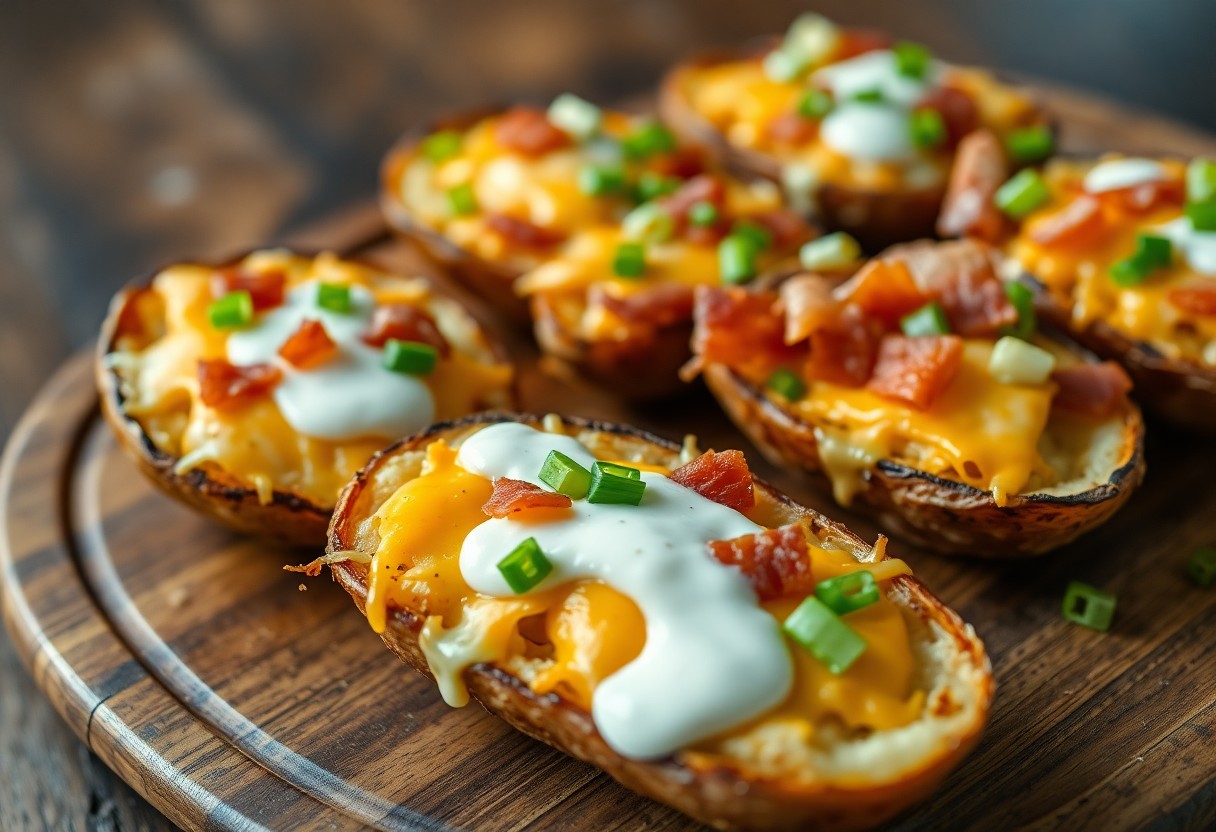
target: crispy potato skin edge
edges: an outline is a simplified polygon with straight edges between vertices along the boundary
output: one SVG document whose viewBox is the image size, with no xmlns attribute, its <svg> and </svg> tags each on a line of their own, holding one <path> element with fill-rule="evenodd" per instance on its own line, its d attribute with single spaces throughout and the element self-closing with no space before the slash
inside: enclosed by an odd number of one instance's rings
<svg viewBox="0 0 1216 832">
<path fill-rule="evenodd" d="M 727 830 L 844 830 L 869 828 L 890 818 L 926 797 L 978 742 L 990 705 L 994 684 L 983 646 L 969 626 L 912 577 L 896 578 L 910 596 L 909 608 L 940 625 L 975 666 L 983 669 L 983 690 L 978 691 L 979 708 L 974 726 L 943 753 L 896 781 L 867 787 L 846 788 L 789 783 L 756 778 L 730 765 L 712 765 L 682 753 L 661 761 L 633 761 L 616 754 L 598 734 L 589 714 L 556 695 L 537 695 L 520 680 L 493 665 L 477 664 L 464 673 L 471 695 L 489 711 L 525 733 L 576 758 L 595 765 L 632 790 L 672 806 L 716 828 Z M 329 551 L 353 549 L 358 519 L 352 512 L 377 469 L 396 453 L 421 448 L 441 436 L 456 435 L 473 425 L 515 420 L 539 426 L 539 417 L 514 414 L 486 414 L 435 426 L 376 455 L 342 493 L 329 530 Z M 383 640 L 390 650 L 416 670 L 430 677 L 427 662 L 417 642 L 423 620 L 406 610 L 392 610 Z M 841 524 L 798 505 L 757 478 L 756 485 L 800 512 L 817 537 L 831 540 L 859 555 L 870 548 Z M 345 562 L 330 565 L 332 573 L 363 613 L 367 594 L 366 567 Z M 567 418 L 564 424 L 641 439 L 676 453 L 676 445 L 630 427 Z"/>
<path fill-rule="evenodd" d="M 102 413 L 124 452 L 135 462 L 142 473 L 160 490 L 221 524 L 240 532 L 295 546 L 317 549 L 324 545 L 333 507 L 316 505 L 304 497 L 288 492 L 275 490 L 270 504 L 261 503 L 256 492 L 216 464 L 207 463 L 181 474 L 174 472 L 179 459 L 160 449 L 144 431 L 138 421 L 125 413 L 117 372 L 106 365 L 106 356 L 113 351 L 125 310 L 141 292 L 149 291 L 152 279 L 169 264 L 131 283 L 115 296 L 103 324 L 97 345 L 94 368 Z M 219 261 L 189 261 L 220 268 L 239 262 L 257 248 Z M 501 360 L 508 361 L 506 352 L 477 321 L 488 342 Z M 293 249 L 293 253 L 314 257 L 317 252 Z M 516 398 L 513 384 L 510 398 Z"/>
</svg>

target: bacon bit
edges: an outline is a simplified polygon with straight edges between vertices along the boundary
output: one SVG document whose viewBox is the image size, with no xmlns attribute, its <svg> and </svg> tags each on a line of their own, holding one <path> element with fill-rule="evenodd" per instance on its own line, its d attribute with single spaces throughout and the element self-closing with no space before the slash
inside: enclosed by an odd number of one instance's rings
<svg viewBox="0 0 1216 832">
<path fill-rule="evenodd" d="M 693 205 L 699 202 L 709 202 L 719 209 L 724 206 L 726 194 L 725 186 L 718 177 L 708 174 L 702 174 L 687 180 L 674 192 L 657 200 L 657 204 L 676 221 L 678 227 L 687 222 L 687 215 Z"/>
<path fill-rule="evenodd" d="M 852 387 L 862 386 L 871 376 L 883 330 L 881 322 L 866 318 L 857 305 L 848 305 L 831 325 L 814 331 L 810 337 L 810 352 L 805 367 L 806 378 Z"/>
<path fill-rule="evenodd" d="M 917 107 L 936 110 L 941 116 L 946 128 L 948 146 L 952 148 L 957 147 L 963 138 L 975 130 L 980 123 L 977 105 L 969 93 L 959 88 L 948 86 L 941 86 L 931 91 L 921 101 Z"/>
<path fill-rule="evenodd" d="M 710 450 L 671 472 L 669 476 L 674 482 L 691 489 L 708 499 L 738 511 L 743 511 L 755 506 L 755 500 L 752 476 L 744 454 L 736 449 L 718 453 Z"/>
<path fill-rule="evenodd" d="M 588 295 L 590 305 L 599 305 L 628 323 L 660 327 L 687 321 L 692 317 L 694 302 L 693 288 L 683 284 L 663 283 L 620 297 L 610 294 L 599 284 L 592 285 Z"/>
<path fill-rule="evenodd" d="M 1107 418 L 1117 413 L 1123 408 L 1126 396 L 1132 388 L 1132 381 L 1121 366 L 1110 360 L 1099 364 L 1081 364 L 1056 370 L 1052 377 L 1059 387 L 1052 402 L 1054 406 L 1089 417 L 1097 419 Z"/>
<path fill-rule="evenodd" d="M 331 359 L 337 353 L 337 345 L 329 336 L 321 322 L 316 320 L 304 319 L 296 330 L 279 349 L 279 355 L 284 359 L 299 369 L 310 369 Z"/>
<path fill-rule="evenodd" d="M 774 143 L 792 146 L 801 146 L 807 144 L 814 139 L 818 132 L 818 123 L 795 112 L 787 112 L 779 115 L 772 119 L 765 127 L 765 132 Z"/>
<path fill-rule="evenodd" d="M 898 401 L 920 410 L 928 408 L 953 380 L 961 365 L 963 353 L 962 339 L 955 335 L 908 337 L 897 335 L 888 335 L 882 339 L 873 375 L 866 388 L 878 395 Z"/>
<path fill-rule="evenodd" d="M 723 565 L 738 567 L 750 583 L 762 602 L 788 595 L 806 595 L 814 590 L 814 582 L 805 531 L 800 524 L 792 524 L 724 541 L 712 541 L 708 544 L 711 555 Z"/>
<path fill-rule="evenodd" d="M 841 314 L 842 302 L 834 293 L 834 280 L 825 276 L 814 274 L 802 274 L 785 281 L 779 287 L 780 298 L 786 312 L 785 319 L 784 340 L 786 344 L 794 344 L 804 340 L 817 330 L 831 325 Z"/>
<path fill-rule="evenodd" d="M 204 405 L 215 409 L 228 410 L 243 406 L 265 395 L 277 385 L 282 377 L 282 370 L 271 364 L 257 364 L 237 367 L 222 359 L 203 359 L 198 362 L 198 373 L 200 388 L 200 397 Z"/>
<path fill-rule="evenodd" d="M 539 249 L 551 248 L 565 240 L 565 236 L 562 232 L 542 227 L 521 219 L 501 214 L 489 214 L 485 216 L 485 223 L 507 241 L 526 248 Z"/>
<path fill-rule="evenodd" d="M 842 301 L 854 303 L 868 316 L 877 318 L 888 328 L 896 328 L 903 316 L 925 305 L 926 298 L 917 285 L 906 263 L 899 260 L 873 260 L 868 263 L 855 275 L 837 289 L 834 295 Z"/>
<path fill-rule="evenodd" d="M 217 270 L 212 273 L 210 287 L 212 296 L 218 299 L 234 291 L 249 291 L 253 304 L 254 310 L 258 312 L 279 306 L 283 303 L 287 275 L 281 270 L 272 270 L 255 273 L 251 273 L 237 267 L 230 267 Z"/>
<path fill-rule="evenodd" d="M 895 43 L 891 36 L 882 32 L 866 29 L 853 28 L 842 31 L 832 62 L 843 61 L 870 52 L 889 48 Z"/>
<path fill-rule="evenodd" d="M 996 192 L 1009 177 L 1009 167 L 1000 141 L 992 131 L 984 129 L 969 134 L 959 143 L 937 227 L 938 233 L 944 237 L 976 237 L 991 242 L 999 242 L 1004 236 L 1011 223 L 992 201 Z"/>
<path fill-rule="evenodd" d="M 482 508 L 484 513 L 495 518 L 504 518 L 514 513 L 535 508 L 570 508 L 573 500 L 564 495 L 550 492 L 528 482 L 503 477 L 494 480 L 492 495 Z"/>
<path fill-rule="evenodd" d="M 386 304 L 375 307 L 368 327 L 361 336 L 362 340 L 370 346 L 383 347 L 389 339 L 425 343 L 433 346 L 445 357 L 450 354 L 450 346 L 431 317 L 426 312 L 408 304 Z"/>
<path fill-rule="evenodd" d="M 715 246 L 729 233 L 730 224 L 727 218 L 720 216 L 712 226 L 702 226 L 686 224 L 683 233 L 684 239 L 696 245 L 707 246 Z"/>
<path fill-rule="evenodd" d="M 673 151 L 654 155 L 649 159 L 648 166 L 655 172 L 665 176 L 671 176 L 683 179 L 690 179 L 703 173 L 706 168 L 706 160 L 703 152 L 695 148 L 689 147 L 680 147 Z"/>
<path fill-rule="evenodd" d="M 501 115 L 494 125 L 495 137 L 499 144 L 508 149 L 530 156 L 536 157 L 571 144 L 571 139 L 566 133 L 551 123 L 544 112 L 530 107 L 518 106 L 510 109 Z"/>
<path fill-rule="evenodd" d="M 792 211 L 781 209 L 775 209 L 750 215 L 746 218 L 765 228 L 772 236 L 774 249 L 783 249 L 808 240 L 812 235 L 812 228 L 805 220 Z"/>
<path fill-rule="evenodd" d="M 702 362 L 719 362 L 739 370 L 750 368 L 761 370 L 769 368 L 774 363 L 791 363 L 798 360 L 803 350 L 786 346 L 783 336 L 784 323 L 777 309 L 777 296 L 771 292 L 751 292 L 738 287 L 699 286 L 696 290 L 694 308 L 695 328 L 692 344 L 693 350 Z"/>
<path fill-rule="evenodd" d="M 953 331 L 966 337 L 979 337 L 995 333 L 1000 327 L 1015 324 L 1019 313 L 1009 300 L 997 275 L 996 250 L 981 241 L 966 239 L 941 243 L 925 241 L 892 247 L 881 259 L 888 260 L 901 260 L 906 263 L 921 291 L 927 298 L 941 303 Z"/>
<path fill-rule="evenodd" d="M 1210 280 L 1203 283 L 1171 290 L 1167 296 L 1169 303 L 1182 311 L 1201 316 L 1216 316 L 1216 280 Z"/>
<path fill-rule="evenodd" d="M 1185 182 L 1178 179 L 1164 180 L 1145 182 L 1125 188 L 1107 191 L 1094 195 L 1105 205 L 1124 214 L 1143 215 L 1165 205 L 1182 205 L 1185 200 Z"/>
<path fill-rule="evenodd" d="M 1057 247 L 1087 246 L 1095 242 L 1103 236 L 1107 229 L 1104 214 L 1100 200 L 1088 195 L 1080 195 L 1064 208 L 1035 222 L 1028 232 L 1031 239 L 1040 245 Z"/>
</svg>

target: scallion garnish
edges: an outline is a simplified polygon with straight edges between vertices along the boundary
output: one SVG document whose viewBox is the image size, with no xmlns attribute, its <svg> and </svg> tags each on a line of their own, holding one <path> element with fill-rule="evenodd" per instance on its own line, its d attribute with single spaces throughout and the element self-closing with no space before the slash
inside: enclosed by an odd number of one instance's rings
<svg viewBox="0 0 1216 832">
<path fill-rule="evenodd" d="M 766 249 L 772 244 L 772 235 L 768 230 L 753 222 L 744 220 L 735 223 L 731 232 L 732 236 L 742 237 L 748 241 L 758 253 Z"/>
<path fill-rule="evenodd" d="M 909 120 L 909 131 L 913 144 L 920 148 L 931 148 L 939 145 L 946 139 L 946 127 L 943 118 L 935 109 L 920 109 L 911 113 Z"/>
<path fill-rule="evenodd" d="M 810 89 L 805 92 L 799 100 L 797 108 L 798 114 L 808 119 L 820 120 L 830 113 L 833 108 L 834 104 L 831 94 L 825 90 L 817 89 Z"/>
<path fill-rule="evenodd" d="M 916 79 L 924 78 L 929 68 L 932 57 L 930 51 L 920 44 L 905 41 L 897 43 L 892 49 L 897 71 L 901 75 Z"/>
<path fill-rule="evenodd" d="M 1137 235 L 1135 256 L 1148 264 L 1153 268 L 1162 268 L 1167 267 L 1171 264 L 1173 255 L 1172 243 L 1170 239 L 1156 235 L 1141 232 Z"/>
<path fill-rule="evenodd" d="M 756 276 L 757 268 L 756 264 L 757 252 L 753 242 L 742 236 L 731 234 L 720 241 L 718 251 L 720 278 L 723 283 L 732 284 L 741 284 L 747 282 Z"/>
<path fill-rule="evenodd" d="M 1187 201 L 1194 203 L 1216 202 L 1216 162 L 1203 158 L 1195 158 L 1189 163 L 1186 174 L 1186 180 L 1187 188 L 1186 193 Z"/>
<path fill-rule="evenodd" d="M 1024 164 L 1039 161 L 1051 155 L 1054 149 L 1054 137 L 1050 128 L 1044 125 L 1036 125 L 1031 127 L 1023 128 L 1012 131 L 1005 137 L 1005 146 L 1008 154 L 1015 163 Z"/>
<path fill-rule="evenodd" d="M 383 364 L 388 370 L 411 375 L 426 375 L 434 370 L 438 357 L 438 351 L 434 346 L 424 343 L 389 338 L 384 345 Z"/>
<path fill-rule="evenodd" d="M 1035 333 L 1037 322 L 1034 306 L 1034 291 L 1021 282 L 1012 281 L 1005 284 L 1004 289 L 1006 296 L 1017 311 L 1018 317 L 1016 324 L 1002 329 L 1002 334 L 1010 335 L 1028 341 Z"/>
<path fill-rule="evenodd" d="M 430 135 L 423 140 L 422 147 L 423 153 L 431 163 L 440 163 L 460 153 L 462 142 L 462 134 L 454 130 L 442 130 Z"/>
<path fill-rule="evenodd" d="M 809 596 L 784 620 L 783 629 L 786 634 L 818 660 L 834 675 L 841 675 L 865 652 L 867 645 L 864 639 L 843 621 L 825 604 L 814 596 Z"/>
<path fill-rule="evenodd" d="M 1197 585 L 1206 588 L 1216 585 L 1216 547 L 1204 547 L 1195 551 L 1187 562 L 1187 574 Z"/>
<path fill-rule="evenodd" d="M 530 536 L 519 544 L 497 564 L 497 568 L 512 591 L 516 594 L 524 594 L 537 586 L 553 571 L 553 565 L 544 554 L 535 538 Z"/>
<path fill-rule="evenodd" d="M 1205 202 L 1188 202 L 1185 207 L 1185 214 L 1196 231 L 1216 231 L 1216 199 Z"/>
<path fill-rule="evenodd" d="M 766 382 L 766 387 L 778 394 L 787 401 L 792 402 L 800 400 L 806 393 L 806 386 L 802 379 L 794 372 L 786 368 L 779 368 L 770 375 Z"/>
<path fill-rule="evenodd" d="M 1004 213 L 1015 219 L 1021 219 L 1049 200 L 1050 194 L 1047 184 L 1037 172 L 1031 169 L 1024 169 L 1005 182 L 997 191 L 994 197 L 994 202 Z"/>
<path fill-rule="evenodd" d="M 590 487 L 586 498 L 589 503 L 602 504 L 639 505 L 645 492 L 646 485 L 640 478 L 640 472 L 635 469 L 614 465 L 610 463 L 596 462 L 592 466 Z"/>
<path fill-rule="evenodd" d="M 950 332 L 949 322 L 941 305 L 935 301 L 931 301 L 900 319 L 900 325 L 902 333 L 910 337 L 940 335 L 944 335 Z"/>
<path fill-rule="evenodd" d="M 554 450 L 548 454 L 537 477 L 557 492 L 573 499 L 581 499 L 586 496 L 591 484 L 592 473 L 563 453 Z"/>
<path fill-rule="evenodd" d="M 882 89 L 877 88 L 865 90 L 854 93 L 853 100 L 860 103 L 881 103 L 885 100 Z"/>
<path fill-rule="evenodd" d="M 1062 609 L 1063 617 L 1072 622 L 1100 631 L 1108 631 L 1111 625 L 1116 605 L 1116 599 L 1114 595 L 1081 582 L 1074 581 L 1069 583 L 1065 596 Z"/>
<path fill-rule="evenodd" d="M 625 137 L 621 142 L 622 151 L 628 158 L 637 159 L 642 159 L 657 153 L 671 152 L 676 149 L 676 141 L 672 133 L 659 122 L 651 121 L 642 126 L 634 132 Z"/>
<path fill-rule="evenodd" d="M 647 202 L 633 209 L 622 221 L 622 234 L 626 239 L 652 243 L 661 243 L 671 238 L 674 232 L 674 220 L 665 208 L 654 202 Z"/>
<path fill-rule="evenodd" d="M 646 270 L 645 247 L 641 242 L 622 242 L 618 246 L 613 259 L 612 268 L 615 275 L 622 277 L 634 278 L 642 276 Z"/>
<path fill-rule="evenodd" d="M 340 314 L 349 314 L 353 307 L 351 289 L 349 285 L 329 283 L 320 283 L 317 290 L 316 303 L 318 307 Z"/>
<path fill-rule="evenodd" d="M 714 225 L 718 217 L 718 211 L 716 207 L 712 202 L 704 201 L 698 201 L 689 208 L 688 215 L 689 222 L 693 225 L 699 227 L 708 227 Z"/>
<path fill-rule="evenodd" d="M 589 139 L 599 132 L 603 114 L 599 107 L 570 93 L 565 93 L 554 99 L 547 112 L 547 117 L 551 123 L 577 140 L 582 141 Z"/>
<path fill-rule="evenodd" d="M 1133 256 L 1112 263 L 1108 271 L 1111 281 L 1121 287 L 1128 288 L 1138 285 L 1146 280 L 1152 271 L 1151 265 Z"/>
<path fill-rule="evenodd" d="M 622 192 L 625 184 L 625 172 L 620 166 L 589 165 L 580 169 L 578 176 L 578 184 L 581 191 L 592 196 L 604 196 Z"/>
<path fill-rule="evenodd" d="M 851 236 L 844 232 L 834 232 L 806 243 L 800 248 L 799 257 L 802 266 L 809 270 L 826 270 L 846 268 L 854 264 L 861 256 L 860 244 Z"/>
<path fill-rule="evenodd" d="M 815 587 L 815 596 L 837 615 L 843 615 L 861 609 L 877 602 L 880 596 L 878 585 L 871 572 L 862 569 L 819 582 Z"/>
<path fill-rule="evenodd" d="M 597 461 L 593 463 L 593 472 L 598 470 L 603 473 L 635 480 L 640 480 L 640 470 L 636 468 L 603 461 Z"/>
<path fill-rule="evenodd" d="M 636 194 L 639 202 L 647 202 L 660 196 L 672 193 L 679 188 L 681 180 L 675 177 L 667 176 L 651 171 L 645 171 L 639 177 L 636 188 Z"/>
<path fill-rule="evenodd" d="M 447 190 L 447 195 L 452 213 L 458 216 L 467 216 L 477 212 L 477 202 L 472 184 L 467 182 Z"/>
<path fill-rule="evenodd" d="M 208 308 L 208 317 L 211 325 L 217 329 L 235 329 L 249 325 L 254 319 L 254 308 L 251 293 L 247 290 L 238 290 L 230 292 L 214 302 Z"/>
</svg>

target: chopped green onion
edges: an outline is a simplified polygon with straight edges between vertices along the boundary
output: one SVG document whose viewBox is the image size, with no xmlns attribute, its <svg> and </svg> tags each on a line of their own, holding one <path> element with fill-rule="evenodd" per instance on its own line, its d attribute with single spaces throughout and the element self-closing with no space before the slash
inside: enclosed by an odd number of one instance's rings
<svg viewBox="0 0 1216 832">
<path fill-rule="evenodd" d="M 820 120 L 830 113 L 833 108 L 834 104 L 831 94 L 825 90 L 817 89 L 809 89 L 802 95 L 797 106 L 797 112 L 804 117 L 816 120 Z"/>
<path fill-rule="evenodd" d="M 640 473 L 633 469 L 596 462 L 592 468 L 592 478 L 587 497 L 589 503 L 600 504 L 640 505 L 647 484 L 640 479 Z M 613 473 L 614 470 L 633 471 L 637 476 Z"/>
<path fill-rule="evenodd" d="M 1033 169 L 1024 169 L 1005 182 L 997 191 L 994 197 L 995 204 L 1005 213 L 1015 219 L 1023 218 L 1047 201 L 1050 196 L 1049 188 L 1041 176 Z"/>
<path fill-rule="evenodd" d="M 541 481 L 552 488 L 558 493 L 574 499 L 581 499 L 586 496 L 591 484 L 591 472 L 563 453 L 554 450 L 549 453 L 544 462 L 538 476 Z"/>
<path fill-rule="evenodd" d="M 708 227 L 713 225 L 718 219 L 718 211 L 716 207 L 712 202 L 704 201 L 698 201 L 689 208 L 688 215 L 689 222 L 693 225 L 699 227 Z"/>
<path fill-rule="evenodd" d="M 765 74 L 773 81 L 780 83 L 787 83 L 796 80 L 809 66 L 811 62 L 806 55 L 783 46 L 772 50 L 765 55 L 762 66 Z"/>
<path fill-rule="evenodd" d="M 639 242 L 623 242 L 618 245 L 612 264 L 613 271 L 617 276 L 633 278 L 643 276 L 646 267 L 645 254 L 645 246 Z"/>
<path fill-rule="evenodd" d="M 853 100 L 859 103 L 882 103 L 885 99 L 882 89 L 876 88 L 872 89 L 864 90 L 858 92 L 853 96 Z"/>
<path fill-rule="evenodd" d="M 997 340 L 990 354 L 988 366 L 989 375 L 1001 384 L 1026 385 L 1044 384 L 1055 370 L 1056 360 L 1052 353 L 1017 337 L 1006 335 Z"/>
<path fill-rule="evenodd" d="M 784 632 L 824 665 L 834 675 L 842 675 L 867 649 L 866 641 L 855 631 L 845 623 L 825 604 L 814 596 L 809 596 L 784 620 L 783 627 Z"/>
<path fill-rule="evenodd" d="M 460 216 L 470 215 L 477 212 L 477 200 L 471 183 L 464 183 L 447 190 L 449 204 L 453 214 Z"/>
<path fill-rule="evenodd" d="M 816 213 L 817 191 L 819 180 L 818 174 L 809 165 L 796 162 L 788 162 L 781 167 L 781 186 L 790 207 L 798 213 L 807 214 Z"/>
<path fill-rule="evenodd" d="M 1216 202 L 1216 162 L 1202 158 L 1195 158 L 1189 163 L 1186 174 L 1187 192 L 1187 201 L 1194 203 Z"/>
<path fill-rule="evenodd" d="M 1074 581 L 1069 583 L 1065 596 L 1062 609 L 1063 617 L 1072 622 L 1100 631 L 1108 631 L 1111 625 L 1116 605 L 1116 599 L 1114 595 L 1081 582 Z"/>
<path fill-rule="evenodd" d="M 941 115 L 934 109 L 920 109 L 911 113 L 909 120 L 909 129 L 912 141 L 915 146 L 922 148 L 930 148 L 941 144 L 946 139 L 946 127 Z"/>
<path fill-rule="evenodd" d="M 211 325 L 217 329 L 233 329 L 246 326 L 252 322 L 254 317 L 254 308 L 251 293 L 245 289 L 230 292 L 211 304 L 208 309 L 208 317 Z"/>
<path fill-rule="evenodd" d="M 779 368 L 770 375 L 766 383 L 767 387 L 789 402 L 799 401 L 806 393 L 806 385 L 796 373 L 786 368 Z"/>
<path fill-rule="evenodd" d="M 1172 243 L 1170 239 L 1155 235 L 1144 233 L 1138 233 L 1136 241 L 1136 250 L 1134 256 L 1154 268 L 1165 268 L 1171 264 L 1173 255 Z"/>
<path fill-rule="evenodd" d="M 340 314 L 349 314 L 353 307 L 350 285 L 327 283 L 320 283 L 317 290 L 316 303 L 318 307 Z"/>
<path fill-rule="evenodd" d="M 1116 285 L 1127 288 L 1138 285 L 1146 280 L 1152 271 L 1152 267 L 1144 261 L 1133 256 L 1114 262 L 1109 269 L 1109 276 Z"/>
<path fill-rule="evenodd" d="M 924 78 L 929 68 L 932 57 L 930 51 L 920 44 L 905 41 L 897 43 L 892 47 L 897 71 L 904 76 L 917 79 Z"/>
<path fill-rule="evenodd" d="M 745 283 L 755 277 L 757 270 L 756 261 L 757 253 L 753 242 L 746 238 L 732 233 L 720 241 L 718 251 L 720 278 L 724 283 L 733 284 Z"/>
<path fill-rule="evenodd" d="M 681 184 L 681 180 L 675 177 L 667 176 L 651 171 L 641 173 L 637 184 L 636 193 L 639 202 L 645 202 L 676 191 Z"/>
<path fill-rule="evenodd" d="M 730 235 L 744 238 L 751 243 L 756 252 L 765 251 L 772 243 L 772 235 L 768 230 L 753 222 L 745 221 L 739 221 L 733 227 Z"/>
<path fill-rule="evenodd" d="M 900 325 L 902 333 L 910 337 L 938 335 L 944 335 L 950 332 L 949 322 L 941 305 L 935 301 L 931 301 L 918 309 L 902 317 L 900 321 Z"/>
<path fill-rule="evenodd" d="M 636 468 L 603 461 L 595 461 L 592 467 L 593 472 L 598 471 L 602 474 L 606 474 L 636 480 L 640 480 L 640 470 Z"/>
<path fill-rule="evenodd" d="M 1205 547 L 1199 549 L 1192 554 L 1187 565 L 1187 574 L 1195 583 L 1202 587 L 1207 588 L 1216 584 L 1216 548 L 1210 547 Z"/>
<path fill-rule="evenodd" d="M 1204 202 L 1188 202 L 1185 207 L 1185 214 L 1192 224 L 1194 231 L 1216 231 L 1216 200 Z"/>
<path fill-rule="evenodd" d="M 802 266 L 809 270 L 828 270 L 845 268 L 855 263 L 861 256 L 860 244 L 851 236 L 844 232 L 834 232 L 806 243 L 800 248 L 799 257 Z"/>
<path fill-rule="evenodd" d="M 425 138 L 422 144 L 423 153 L 427 159 L 434 163 L 440 163 L 456 155 L 460 152 L 463 138 L 461 133 L 454 130 L 443 130 L 432 134 Z"/>
<path fill-rule="evenodd" d="M 386 341 L 384 349 L 383 365 L 391 371 L 413 375 L 426 375 L 433 371 L 437 362 L 438 352 L 434 346 L 425 343 L 400 340 L 391 338 Z"/>
<path fill-rule="evenodd" d="M 661 243 L 671 238 L 674 232 L 674 218 L 661 206 L 653 201 L 641 205 L 631 211 L 622 221 L 622 233 L 627 239 L 655 243 Z"/>
<path fill-rule="evenodd" d="M 626 157 L 634 159 L 642 159 L 657 153 L 662 153 L 674 151 L 677 145 L 674 136 L 667 128 L 657 121 L 650 121 L 631 134 L 622 139 L 621 147 Z"/>
<path fill-rule="evenodd" d="M 810 63 L 818 63 L 829 57 L 836 49 L 840 39 L 840 29 L 828 19 L 818 14 L 808 12 L 799 15 L 789 26 L 783 41 L 783 48 L 802 57 Z"/>
<path fill-rule="evenodd" d="M 1045 125 L 1035 125 L 1035 126 L 1014 130 L 1005 137 L 1005 146 L 1008 154 L 1014 162 L 1022 164 L 1039 161 L 1051 155 L 1054 149 L 1054 137 L 1050 128 Z"/>
<path fill-rule="evenodd" d="M 1011 281 L 1004 285 L 1005 294 L 1018 313 L 1017 323 L 1013 326 L 1003 328 L 1001 333 L 1025 340 L 1029 340 L 1034 334 L 1037 324 L 1036 314 L 1034 306 L 1034 294 L 1033 290 L 1021 282 Z"/>
<path fill-rule="evenodd" d="M 815 588 L 815 596 L 837 615 L 843 615 L 864 608 L 877 602 L 881 596 L 876 580 L 870 571 L 862 569 L 819 582 Z"/>
<path fill-rule="evenodd" d="M 599 107 L 570 93 L 565 93 L 554 99 L 547 112 L 548 119 L 551 123 L 576 139 L 581 141 L 589 139 L 599 132 L 603 114 Z"/>
<path fill-rule="evenodd" d="M 512 591 L 516 594 L 524 594 L 537 586 L 553 571 L 553 565 L 544 554 L 535 538 L 530 536 L 519 544 L 497 564 L 497 568 Z"/>
<path fill-rule="evenodd" d="M 625 184 L 625 173 L 622 167 L 614 166 L 589 165 L 580 169 L 578 175 L 578 184 L 581 191 L 586 194 L 593 196 L 601 196 L 615 194 L 622 192 Z"/>
</svg>

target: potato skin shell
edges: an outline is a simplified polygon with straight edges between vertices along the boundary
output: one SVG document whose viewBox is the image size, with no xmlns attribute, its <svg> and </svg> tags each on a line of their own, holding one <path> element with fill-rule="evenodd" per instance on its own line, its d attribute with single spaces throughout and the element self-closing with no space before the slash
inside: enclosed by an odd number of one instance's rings
<svg viewBox="0 0 1216 832">
<path fill-rule="evenodd" d="M 991 495 L 966 484 L 936 476 L 884 459 L 866 476 L 865 488 L 855 496 L 853 508 L 870 514 L 895 535 L 937 553 L 988 558 L 1014 558 L 1041 554 L 1059 547 L 1106 521 L 1129 497 L 1144 476 L 1143 425 L 1139 409 L 1129 405 L 1124 415 L 1124 444 L 1120 464 L 1107 483 L 1079 494 L 1066 496 L 1011 496 L 1006 507 L 997 507 Z M 709 364 L 703 370 L 705 382 L 732 420 L 772 463 L 806 472 L 818 486 L 830 493 L 830 482 L 824 472 L 813 427 L 764 395 L 762 391 L 722 364 Z"/>
<path fill-rule="evenodd" d="M 657 762 L 625 759 L 610 748 L 596 730 L 591 715 L 556 694 L 538 695 L 512 674 L 489 664 L 473 665 L 463 674 L 471 696 L 490 712 L 526 734 L 601 769 L 632 790 L 669 805 L 715 828 L 726 830 L 849 830 L 870 828 L 889 819 L 926 797 L 978 742 L 995 687 L 982 643 L 965 623 L 913 577 L 903 576 L 894 579 L 909 594 L 909 608 L 942 626 L 961 652 L 983 671 L 983 690 L 979 692 L 980 712 L 973 730 L 958 738 L 952 749 L 893 783 L 847 789 L 822 784 L 808 785 L 756 778 L 730 764 L 709 765 L 702 756 L 682 753 Z M 539 417 L 515 414 L 483 414 L 435 426 L 376 455 L 342 493 L 329 530 L 329 552 L 355 549 L 355 532 L 360 519 L 352 513 L 377 469 L 395 454 L 424 447 L 441 436 L 457 435 L 472 425 L 517 421 L 540 427 Z M 407 610 L 391 610 L 382 640 L 396 655 L 419 672 L 433 679 L 417 639 L 424 620 Z M 756 478 L 755 485 L 802 514 L 813 533 L 859 554 L 871 548 L 841 524 L 801 506 Z M 365 615 L 367 567 L 348 562 L 330 564 L 331 572 Z M 675 454 L 680 449 L 675 444 L 627 426 L 564 417 L 564 424 L 644 440 Z"/>
<path fill-rule="evenodd" d="M 268 539 L 278 543 L 315 549 L 323 546 L 333 509 L 329 506 L 320 506 L 297 494 L 275 490 L 269 503 L 263 505 L 256 491 L 223 470 L 219 465 L 209 462 L 180 474 L 174 470 L 179 459 L 160 449 L 137 421 L 125 413 L 118 374 L 107 365 L 106 358 L 113 350 L 128 316 L 124 314 L 139 295 L 150 290 L 151 281 L 162 269 L 156 269 L 118 293 L 112 301 L 98 340 L 94 366 L 102 414 L 125 453 L 135 462 L 142 473 L 160 490 L 217 522 L 238 532 Z M 219 269 L 239 262 L 253 251 L 248 251 L 220 261 L 192 261 Z M 506 352 L 483 330 L 499 359 L 506 360 Z M 297 255 L 314 256 L 313 252 L 294 250 Z"/>
</svg>

